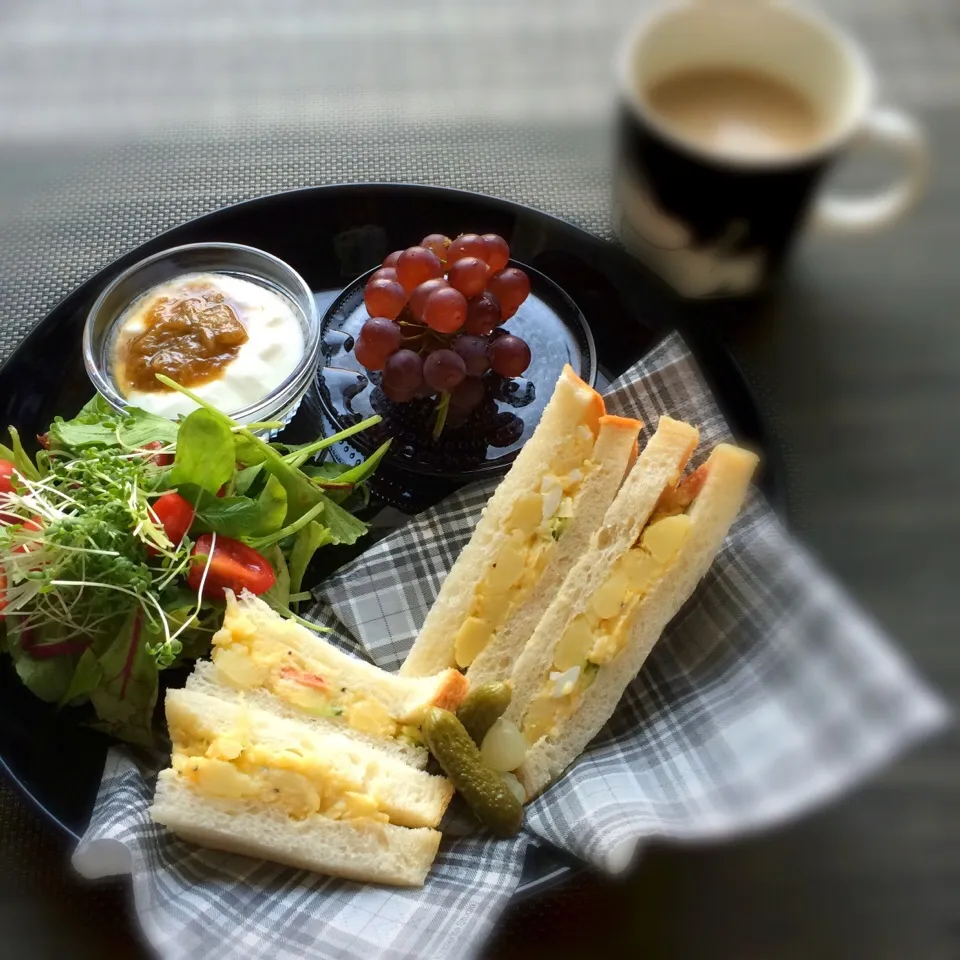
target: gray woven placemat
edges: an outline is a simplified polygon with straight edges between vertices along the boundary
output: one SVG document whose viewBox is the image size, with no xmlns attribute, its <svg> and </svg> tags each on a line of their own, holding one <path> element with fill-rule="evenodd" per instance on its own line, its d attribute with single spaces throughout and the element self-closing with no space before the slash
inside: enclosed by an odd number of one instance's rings
<svg viewBox="0 0 960 960">
<path fill-rule="evenodd" d="M 0 360 L 58 300 L 91 273 L 128 249 L 193 216 L 245 198 L 306 185 L 380 180 L 430 183 L 477 190 L 532 205 L 607 236 L 607 107 L 611 100 L 611 59 L 625 27 L 652 0 L 554 0 L 462 2 L 363 0 L 350 4 L 293 0 L 267 4 L 246 0 L 11 0 L 0 9 Z M 920 108 L 952 103 L 960 86 L 960 37 L 954 0 L 829 0 L 822 6 L 865 40 L 891 100 Z"/>
</svg>

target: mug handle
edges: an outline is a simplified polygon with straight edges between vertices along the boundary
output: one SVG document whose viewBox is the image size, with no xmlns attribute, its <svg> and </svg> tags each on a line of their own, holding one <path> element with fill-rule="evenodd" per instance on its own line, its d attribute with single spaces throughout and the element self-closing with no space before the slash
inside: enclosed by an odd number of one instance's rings
<svg viewBox="0 0 960 960">
<path fill-rule="evenodd" d="M 889 150 L 901 156 L 905 170 L 899 180 L 876 195 L 860 197 L 827 194 L 818 199 L 813 211 L 813 227 L 822 231 L 846 235 L 864 233 L 889 225 L 906 213 L 922 194 L 928 180 L 930 167 L 928 145 L 922 129 L 909 115 L 891 108 L 879 108 L 869 114 L 854 139 L 853 149 L 880 148 Z"/>
</svg>

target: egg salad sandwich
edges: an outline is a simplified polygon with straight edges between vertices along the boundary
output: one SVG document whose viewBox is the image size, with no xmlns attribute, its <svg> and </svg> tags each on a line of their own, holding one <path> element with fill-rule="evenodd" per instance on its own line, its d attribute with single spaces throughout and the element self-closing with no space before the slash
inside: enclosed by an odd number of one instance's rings
<svg viewBox="0 0 960 960">
<path fill-rule="evenodd" d="M 223 627 L 213 636 L 211 661 L 198 661 L 186 689 L 262 708 L 313 724 L 320 731 L 337 732 L 387 751 L 419 768 L 426 766 L 427 754 L 418 730 L 424 711 L 433 706 L 455 711 L 467 693 L 469 683 L 459 671 L 450 668 L 425 677 L 398 677 L 343 651 L 305 627 L 274 612 L 268 605 L 247 591 L 238 597 L 227 589 Z"/>
<path fill-rule="evenodd" d="M 471 684 L 504 679 L 574 562 L 582 555 L 616 493 L 635 454 L 640 421 L 606 415 L 602 398 L 566 365 L 536 429 L 489 500 L 472 535 L 450 571 L 399 674 L 406 677 L 424 677 L 454 666 L 465 670 Z"/>
<path fill-rule="evenodd" d="M 454 791 L 448 779 L 429 774 L 372 745 L 273 712 L 189 690 L 169 690 L 164 704 L 172 745 L 171 767 L 159 773 L 151 817 L 189 842 L 350 879 L 407 886 L 421 886 L 437 852 L 440 836 L 437 826 Z"/>
<path fill-rule="evenodd" d="M 609 719 L 626 688 L 639 671 L 662 632 L 705 575 L 743 503 L 758 460 L 754 454 L 729 444 L 718 444 L 700 467 L 680 479 L 700 437 L 695 427 L 663 416 L 657 429 L 628 476 L 586 550 L 572 568 L 517 661 L 512 675 L 513 696 L 503 718 L 518 725 L 528 745 L 524 760 L 515 772 L 529 800 L 539 793 L 575 759 Z"/>
</svg>

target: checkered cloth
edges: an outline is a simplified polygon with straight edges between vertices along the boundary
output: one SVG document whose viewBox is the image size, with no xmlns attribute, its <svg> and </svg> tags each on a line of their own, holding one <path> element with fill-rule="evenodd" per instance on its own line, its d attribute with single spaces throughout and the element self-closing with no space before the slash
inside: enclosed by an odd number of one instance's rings
<svg viewBox="0 0 960 960">
<path fill-rule="evenodd" d="M 460 958 L 474 954 L 518 883 L 525 846 L 531 840 L 552 845 L 605 871 L 622 872 L 648 837 L 701 838 L 750 831 L 798 815 L 848 788 L 899 751 L 947 722 L 947 709 L 913 674 L 880 633 L 786 533 L 758 493 L 753 495 L 696 595 L 675 618 L 610 722 L 566 775 L 527 809 L 525 833 L 514 841 L 492 841 L 478 834 L 447 839 L 423 890 L 397 891 L 327 879 L 184 845 L 150 823 L 145 812 L 151 789 L 129 759 L 115 752 L 108 765 L 90 827 L 73 860 L 85 873 L 132 872 L 138 913 L 150 941 L 166 957 L 363 958 Z M 357 640 L 360 650 L 386 669 L 399 667 L 448 570 L 470 534 L 494 483 L 468 487 L 384 539 L 320 586 L 315 616 Z M 681 339 L 674 334 L 612 386 L 605 397 L 609 411 L 644 419 L 648 433 L 663 412 L 699 424 L 704 449 L 731 435 Z"/>
</svg>

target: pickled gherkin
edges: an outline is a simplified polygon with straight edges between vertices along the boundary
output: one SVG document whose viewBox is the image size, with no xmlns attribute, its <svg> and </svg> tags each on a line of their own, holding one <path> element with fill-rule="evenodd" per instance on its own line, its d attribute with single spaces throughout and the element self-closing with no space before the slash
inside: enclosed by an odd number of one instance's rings
<svg viewBox="0 0 960 960">
<path fill-rule="evenodd" d="M 457 710 L 457 717 L 477 746 L 481 746 L 484 738 L 496 720 L 500 718 L 510 704 L 512 691 L 508 683 L 500 681 L 490 681 L 473 688 Z"/>
<path fill-rule="evenodd" d="M 490 768 L 482 761 L 479 750 L 462 724 L 453 713 L 434 706 L 425 712 L 422 730 L 429 749 L 464 800 L 482 823 L 498 836 L 512 836 L 520 830 L 523 822 L 523 806 L 511 791 L 501 775 Z"/>
</svg>

